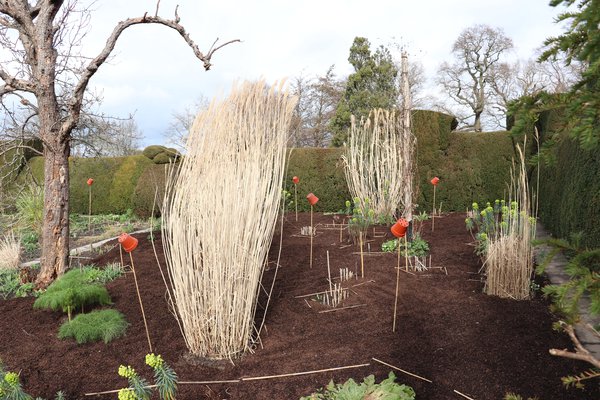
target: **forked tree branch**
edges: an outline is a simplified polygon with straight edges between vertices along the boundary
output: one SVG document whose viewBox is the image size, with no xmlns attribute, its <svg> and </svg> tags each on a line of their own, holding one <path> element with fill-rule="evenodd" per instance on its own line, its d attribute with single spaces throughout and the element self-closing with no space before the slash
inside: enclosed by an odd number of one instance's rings
<svg viewBox="0 0 600 400">
<path fill-rule="evenodd" d="M 179 17 L 176 10 L 175 20 L 171 20 L 156 16 L 148 16 L 147 13 L 140 17 L 127 19 L 118 23 L 111 34 L 99 55 L 92 60 L 85 69 L 74 91 L 72 100 L 69 106 L 70 110 L 70 115 L 63 125 L 62 132 L 69 132 L 76 125 L 79 115 L 82 100 L 90 79 L 97 71 L 100 66 L 105 62 L 113 50 L 118 39 L 125 29 L 138 24 L 158 24 L 166 26 L 178 32 L 192 50 L 197 58 L 203 62 L 204 69 L 208 71 L 211 66 L 211 58 L 214 53 L 225 46 L 235 42 L 241 42 L 237 39 L 231 40 L 211 49 L 205 54 L 201 51 L 197 45 L 191 38 L 189 34 L 179 22 Z"/>
<path fill-rule="evenodd" d="M 595 367 L 600 369 L 600 360 L 596 358 L 582 345 L 577 336 L 572 325 L 561 322 L 561 326 L 569 336 L 571 340 L 575 346 L 575 352 L 569 351 L 565 349 L 550 349 L 549 351 L 551 355 L 583 361 L 587 362 Z"/>
</svg>

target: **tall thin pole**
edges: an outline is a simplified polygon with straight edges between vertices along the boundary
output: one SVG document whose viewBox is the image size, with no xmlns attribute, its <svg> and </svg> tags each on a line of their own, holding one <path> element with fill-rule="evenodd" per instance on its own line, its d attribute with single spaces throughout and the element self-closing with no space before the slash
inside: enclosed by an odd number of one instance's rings
<svg viewBox="0 0 600 400">
<path fill-rule="evenodd" d="M 91 231 L 91 219 L 92 201 L 92 185 L 89 185 L 89 198 L 88 217 L 88 231 Z"/>
<path fill-rule="evenodd" d="M 432 233 L 434 230 L 434 223 L 436 211 L 435 204 L 436 189 L 436 185 L 433 185 L 433 201 L 432 218 Z"/>
<path fill-rule="evenodd" d="M 398 301 L 399 283 L 400 259 L 401 255 L 400 246 L 400 238 L 398 238 L 397 241 L 397 250 L 398 248 L 397 257 L 397 278 L 396 282 L 395 299 L 394 307 L 393 324 L 393 332 L 395 332 L 396 326 L 397 303 Z"/>
<path fill-rule="evenodd" d="M 311 203 L 310 218 L 310 264 L 310 268 L 312 268 L 313 256 L 313 237 L 314 233 L 313 226 L 313 206 Z"/>
<path fill-rule="evenodd" d="M 153 351 L 150 337 L 146 319 L 141 297 L 138 284 L 134 265 L 133 258 L 131 252 L 128 254 L 130 255 L 131 267 L 133 272 L 136 289 L 137 294 L 141 309 L 144 324 L 149 347 L 150 353 L 153 353 Z"/>
<path fill-rule="evenodd" d="M 295 183 L 294 185 L 295 199 L 294 204 L 295 202 L 295 217 L 296 223 L 298 220 L 298 209 L 297 192 L 297 186 Z"/>
</svg>

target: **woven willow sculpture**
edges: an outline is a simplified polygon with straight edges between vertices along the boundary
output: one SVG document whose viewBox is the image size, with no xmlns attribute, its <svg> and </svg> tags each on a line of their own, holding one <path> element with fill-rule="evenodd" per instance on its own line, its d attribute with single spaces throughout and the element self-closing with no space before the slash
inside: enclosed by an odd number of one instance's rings
<svg viewBox="0 0 600 400">
<path fill-rule="evenodd" d="M 247 350 L 252 336 L 259 285 L 277 218 L 285 165 L 286 138 L 296 100 L 279 87 L 269 87 L 263 82 L 239 84 L 225 101 L 211 103 L 208 110 L 198 115 L 192 127 L 187 144 L 187 152 L 177 174 L 171 175 L 165 200 L 162 229 L 165 252 L 175 305 L 182 327 L 187 347 L 193 355 L 213 359 L 232 358 Z"/>
<path fill-rule="evenodd" d="M 383 217 L 396 215 L 400 205 L 405 205 L 406 197 L 406 190 L 412 190 L 412 169 L 403 160 L 407 151 L 406 146 L 414 146 L 414 136 L 410 135 L 407 140 L 403 136 L 403 114 L 398 111 L 392 111 L 381 109 L 375 109 L 370 112 L 368 119 L 357 122 L 353 115 L 347 151 L 343 158 L 345 165 L 345 174 L 349 189 L 353 197 L 359 199 L 364 210 L 364 200 L 369 198 L 369 206 L 377 216 Z M 407 197 L 412 200 L 412 195 Z"/>
</svg>

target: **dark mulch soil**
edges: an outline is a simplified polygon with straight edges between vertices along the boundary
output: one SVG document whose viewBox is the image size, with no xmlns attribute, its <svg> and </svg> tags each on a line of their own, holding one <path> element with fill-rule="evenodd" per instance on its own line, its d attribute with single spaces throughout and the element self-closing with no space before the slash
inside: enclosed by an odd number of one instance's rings
<svg viewBox="0 0 600 400">
<path fill-rule="evenodd" d="M 284 232 L 282 259 L 262 339 L 262 345 L 233 364 L 208 367 L 190 364 L 178 326 L 166 307 L 164 286 L 146 234 L 139 236 L 140 245 L 133 255 L 154 348 L 177 372 L 181 381 L 224 380 L 313 370 L 367 363 L 367 367 L 292 377 L 224 384 L 180 385 L 179 399 L 298 399 L 333 380 L 341 382 L 351 378 L 358 380 L 373 373 L 380 381 L 391 369 L 372 360 L 376 358 L 432 380 L 432 384 L 398 372 L 398 380 L 413 387 L 419 399 L 460 399 L 455 390 L 477 399 L 500 399 L 509 391 L 545 399 L 600 399 L 600 388 L 591 381 L 585 391 L 563 388 L 559 377 L 587 369 L 587 364 L 548 355 L 548 348 L 571 348 L 568 336 L 552 331 L 553 318 L 544 300 L 514 301 L 484 295 L 477 274 L 480 264 L 470 245 L 471 237 L 464 227 L 464 215 L 449 215 L 436 219 L 434 233 L 426 223 L 422 234 L 431 244 L 433 266 L 446 267 L 448 275 L 439 270 L 414 275 L 401 273 L 397 332 L 391 332 L 396 277 L 394 253 L 365 255 L 365 278 L 348 283 L 357 285 L 343 305 L 367 304 L 362 307 L 323 313 L 325 306 L 295 296 L 322 291 L 327 287 L 326 249 L 330 254 L 331 265 L 335 272 L 340 268 L 361 269 L 357 247 L 339 243 L 339 230 L 326 228 L 333 221 L 331 216 L 315 215 L 315 221 L 321 225 L 315 240 L 313 269 L 309 269 L 309 238 L 299 236 L 301 226 L 308 225 L 309 214 L 301 214 L 299 223 L 289 213 Z M 33 395 L 51 397 L 59 390 L 65 391 L 69 398 L 83 398 L 85 393 L 121 388 L 127 383 L 116 374 L 119 364 L 129 364 L 150 379 L 150 370 L 143 364 L 148 348 L 132 274 L 127 275 L 107 285 L 117 309 L 124 313 L 130 325 L 125 336 L 110 343 L 78 345 L 70 340 L 57 340 L 57 331 L 64 318 L 64 314 L 32 309 L 33 298 L 0 301 L 0 357 L 8 370 L 20 371 L 23 386 Z M 270 270 L 265 273 L 264 284 L 269 287 L 273 277 L 278 245 L 276 237 L 270 256 Z M 119 260 L 118 248 L 95 261 L 100 263 Z M 371 250 L 379 249 L 384 237 L 371 237 Z M 375 236 L 392 237 L 387 228 L 380 227 Z"/>
</svg>

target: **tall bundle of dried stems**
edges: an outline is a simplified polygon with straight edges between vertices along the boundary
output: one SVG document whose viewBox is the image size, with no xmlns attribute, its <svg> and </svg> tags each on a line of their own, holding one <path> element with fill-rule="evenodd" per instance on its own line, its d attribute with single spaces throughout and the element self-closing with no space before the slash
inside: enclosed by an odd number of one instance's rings
<svg viewBox="0 0 600 400">
<path fill-rule="evenodd" d="M 531 217 L 531 206 L 524 156 L 521 148 L 517 145 L 519 160 L 518 166 L 513 165 L 511 176 L 509 207 L 503 212 L 503 222 L 495 235 L 489 238 L 489 245 L 485 262 L 483 267 L 486 274 L 485 292 L 490 295 L 521 300 L 528 299 L 530 295 L 530 284 L 533 271 L 533 254 L 531 241 L 535 235 L 535 217 Z"/>
<path fill-rule="evenodd" d="M 19 267 L 20 255 L 20 239 L 15 236 L 13 232 L 3 235 L 3 237 L 0 237 L 0 271 L 4 270 L 15 269 Z"/>
<path fill-rule="evenodd" d="M 186 148 L 187 152 L 177 173 L 171 175 L 165 200 L 162 228 L 166 259 L 176 307 L 188 349 L 196 356 L 214 359 L 230 359 L 247 350 L 252 337 L 257 299 L 261 276 L 271 242 L 280 204 L 282 182 L 285 168 L 286 139 L 296 98 L 288 95 L 282 84 L 269 87 L 263 81 L 238 85 L 224 101 L 213 101 L 207 110 L 198 115 L 191 129 Z"/>
<path fill-rule="evenodd" d="M 405 191 L 407 187 L 407 181 L 412 181 L 412 172 L 404 162 L 405 146 L 414 146 L 413 136 L 406 139 L 403 134 L 403 113 L 395 110 L 374 109 L 370 113 L 368 119 L 357 122 L 353 115 L 349 139 L 348 149 L 343 157 L 345 168 L 345 174 L 349 189 L 353 197 L 359 199 L 364 210 L 364 200 L 369 198 L 369 207 L 380 217 L 396 215 L 400 204 L 405 204 Z"/>
</svg>

